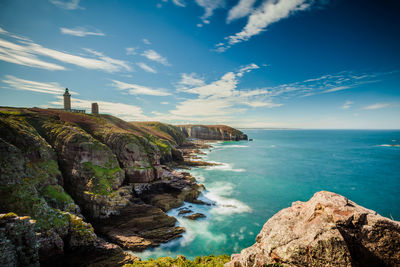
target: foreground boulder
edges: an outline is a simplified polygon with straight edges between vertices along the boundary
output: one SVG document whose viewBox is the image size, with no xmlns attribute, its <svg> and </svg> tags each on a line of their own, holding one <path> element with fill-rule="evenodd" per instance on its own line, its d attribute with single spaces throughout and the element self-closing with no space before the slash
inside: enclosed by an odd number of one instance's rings
<svg viewBox="0 0 400 267">
<path fill-rule="evenodd" d="M 239 254 L 232 255 L 231 266 L 263 266 L 277 263 L 287 266 L 400 266 L 400 223 L 381 216 L 373 211 L 362 207 L 342 196 L 331 192 L 323 191 L 317 193 L 307 202 L 294 202 L 291 207 L 282 210 L 269 219 L 257 237 L 254 245 L 245 249 Z"/>
</svg>

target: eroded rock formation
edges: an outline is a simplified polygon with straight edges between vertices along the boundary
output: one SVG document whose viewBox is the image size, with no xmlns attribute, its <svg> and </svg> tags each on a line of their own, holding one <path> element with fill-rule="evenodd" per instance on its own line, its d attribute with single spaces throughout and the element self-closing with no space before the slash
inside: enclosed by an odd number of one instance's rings
<svg viewBox="0 0 400 267">
<path fill-rule="evenodd" d="M 187 137 L 208 140 L 232 140 L 236 141 L 243 140 L 248 140 L 247 135 L 240 131 L 231 127 L 224 125 L 180 125 L 178 126 L 181 130 Z"/>
<path fill-rule="evenodd" d="M 277 263 L 287 266 L 400 266 L 400 223 L 381 216 L 375 212 L 360 206 L 340 195 L 325 191 L 318 192 L 307 202 L 294 202 L 291 207 L 281 210 L 266 222 L 258 236 L 254 245 L 245 249 L 239 254 L 232 255 L 231 266 L 264 266 Z"/>
</svg>

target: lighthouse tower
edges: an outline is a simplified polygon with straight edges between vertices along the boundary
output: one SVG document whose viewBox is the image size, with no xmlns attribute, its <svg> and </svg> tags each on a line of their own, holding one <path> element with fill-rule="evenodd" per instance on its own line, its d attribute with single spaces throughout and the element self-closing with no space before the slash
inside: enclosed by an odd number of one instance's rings
<svg viewBox="0 0 400 267">
<path fill-rule="evenodd" d="M 63 93 L 64 101 L 64 109 L 68 111 L 72 110 L 71 109 L 71 93 L 70 95 L 69 91 L 67 87 L 64 94 Z"/>
</svg>

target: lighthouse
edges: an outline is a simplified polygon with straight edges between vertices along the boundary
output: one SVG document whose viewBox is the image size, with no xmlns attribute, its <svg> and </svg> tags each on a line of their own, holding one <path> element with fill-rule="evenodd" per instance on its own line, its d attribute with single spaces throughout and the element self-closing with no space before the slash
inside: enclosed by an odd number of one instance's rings
<svg viewBox="0 0 400 267">
<path fill-rule="evenodd" d="M 67 87 L 65 90 L 65 93 L 63 94 L 64 100 L 64 110 L 70 111 L 71 109 L 71 93 L 70 95 L 69 91 Z"/>
</svg>

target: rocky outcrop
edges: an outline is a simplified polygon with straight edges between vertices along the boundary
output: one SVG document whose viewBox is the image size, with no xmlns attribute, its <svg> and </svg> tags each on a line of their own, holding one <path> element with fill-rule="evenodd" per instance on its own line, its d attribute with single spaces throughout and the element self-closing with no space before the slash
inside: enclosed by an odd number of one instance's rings
<svg viewBox="0 0 400 267">
<path fill-rule="evenodd" d="M 231 140 L 235 141 L 244 140 L 248 140 L 247 135 L 240 131 L 231 127 L 224 125 L 180 125 L 178 126 L 181 130 L 187 137 L 208 140 L 227 140 L 227 141 Z"/>
<path fill-rule="evenodd" d="M 184 201 L 197 203 L 197 199 L 200 194 L 200 192 L 204 190 L 204 186 L 197 184 L 195 178 L 188 173 L 183 173 L 174 171 L 164 166 L 164 174 L 163 179 L 152 183 L 142 184 L 144 183 L 134 185 L 134 189 L 137 197 L 141 198 L 146 203 L 162 209 L 164 212 L 174 208 L 180 207 Z"/>
<path fill-rule="evenodd" d="M 114 243 L 115 243 L 126 249 L 134 251 L 141 251 L 149 247 L 154 247 L 178 237 L 181 237 L 183 232 L 185 231 L 184 228 L 175 226 L 176 222 L 175 218 L 167 215 L 160 209 L 148 204 L 142 203 L 131 203 L 121 211 L 121 216 L 111 217 L 107 220 L 103 220 L 96 225 L 96 229 Z"/>
<path fill-rule="evenodd" d="M 362 207 L 340 195 L 325 191 L 316 193 L 308 202 L 294 202 L 291 207 L 282 210 L 269 219 L 257 237 L 254 245 L 243 250 L 240 254 L 232 255 L 231 266 L 264 266 L 277 263 L 287 266 L 400 266 L 400 223 L 381 216 L 375 212 Z"/>
<path fill-rule="evenodd" d="M 34 226 L 35 222 L 28 217 L 19 217 L 15 214 L 9 213 L 7 214 L 0 214 L 0 266 L 40 266 L 39 261 L 39 257 L 37 248 L 38 246 Z"/>
</svg>

